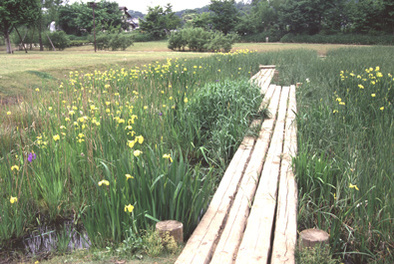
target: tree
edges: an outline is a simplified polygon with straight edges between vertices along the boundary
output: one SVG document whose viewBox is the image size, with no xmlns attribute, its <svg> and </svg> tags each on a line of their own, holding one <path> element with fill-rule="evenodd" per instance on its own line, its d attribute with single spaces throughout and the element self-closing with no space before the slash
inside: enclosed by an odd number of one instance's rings
<svg viewBox="0 0 394 264">
<path fill-rule="evenodd" d="M 4 37 L 6 44 L 7 49 L 7 53 L 12 53 L 10 38 L 10 34 L 14 28 L 23 25 L 27 25 L 37 20 L 40 13 L 39 0 L 2 0 L 0 3 L 0 32 Z"/>
<path fill-rule="evenodd" d="M 87 4 L 80 2 L 82 3 L 76 3 L 59 7 L 59 14 L 56 22 L 59 26 L 62 29 L 68 34 L 80 35 L 84 32 L 92 33 L 93 25 L 93 15 L 92 10 Z M 107 30 L 111 28 L 124 27 L 122 19 L 122 15 L 120 11 L 116 2 L 109 2 L 102 0 L 97 3 L 97 7 L 95 9 L 95 17 L 96 23 L 101 30 Z"/>
<path fill-rule="evenodd" d="M 235 5 L 235 0 L 212 0 L 208 8 L 213 12 L 212 17 L 212 22 L 214 29 L 218 30 L 226 34 L 231 33 L 229 32 L 234 31 L 235 27 L 238 22 L 238 11 Z"/>
<path fill-rule="evenodd" d="M 279 17 L 283 27 L 287 27 L 290 32 L 297 33 L 306 33 L 311 35 L 319 33 L 324 26 L 332 28 L 339 29 L 341 25 L 341 19 L 343 12 L 342 6 L 345 0 L 333 0 L 329 1 L 323 0 L 288 0 L 280 6 L 281 11 Z"/>
<path fill-rule="evenodd" d="M 212 26 L 211 14 L 207 12 L 204 12 L 200 14 L 196 14 L 193 18 L 191 22 L 193 27 L 200 27 L 206 29 L 204 30 L 209 30 L 213 27 Z"/>
<path fill-rule="evenodd" d="M 169 3 L 164 10 L 161 6 L 152 7 L 148 7 L 148 13 L 145 17 L 140 23 L 140 29 L 148 33 L 155 39 L 160 39 L 164 37 L 172 30 L 176 29 L 181 23 L 181 19 L 172 12 L 172 7 Z"/>
<path fill-rule="evenodd" d="M 394 5 L 393 1 L 387 0 L 376 1 L 370 0 L 360 0 L 358 1 L 353 1 L 349 4 L 351 12 L 350 13 L 350 18 L 353 31 L 357 33 L 386 32 L 394 34 Z"/>
</svg>

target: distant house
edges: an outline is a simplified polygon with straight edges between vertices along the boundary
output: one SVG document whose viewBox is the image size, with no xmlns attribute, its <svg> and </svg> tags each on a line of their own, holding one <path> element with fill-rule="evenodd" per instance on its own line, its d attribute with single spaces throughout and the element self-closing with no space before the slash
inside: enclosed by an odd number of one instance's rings
<svg viewBox="0 0 394 264">
<path fill-rule="evenodd" d="M 122 13 L 123 17 L 123 21 L 128 27 L 126 30 L 128 31 L 137 29 L 138 27 L 139 29 L 139 22 L 138 18 L 133 18 L 129 13 L 127 7 L 123 6 L 119 6 L 119 9 Z"/>
</svg>

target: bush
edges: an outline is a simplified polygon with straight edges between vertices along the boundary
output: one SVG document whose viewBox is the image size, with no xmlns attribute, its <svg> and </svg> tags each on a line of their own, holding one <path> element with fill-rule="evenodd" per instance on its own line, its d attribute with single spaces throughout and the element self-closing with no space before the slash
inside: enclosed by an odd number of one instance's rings
<svg viewBox="0 0 394 264">
<path fill-rule="evenodd" d="M 116 34 L 111 34 L 110 37 L 109 45 L 113 51 L 120 49 L 124 51 L 125 50 L 130 46 L 133 45 L 133 41 L 131 35 L 126 33 L 117 33 L 119 34 L 114 33 Z"/>
<path fill-rule="evenodd" d="M 105 33 L 101 32 L 97 34 L 96 35 L 96 46 L 98 50 L 105 50 L 109 49 L 110 45 L 110 41 L 111 39 L 110 34 Z M 94 43 L 94 37 L 95 36 L 91 35 L 89 37 L 90 42 Z"/>
<path fill-rule="evenodd" d="M 170 37 L 168 43 L 168 48 L 172 50 L 177 50 L 175 49 L 181 50 L 185 50 L 185 48 L 187 45 L 187 40 L 185 36 L 184 36 L 186 31 L 180 31 L 176 32 L 173 32 Z"/>
<path fill-rule="evenodd" d="M 133 39 L 131 34 L 127 33 L 108 33 L 100 32 L 100 33 L 96 35 L 96 41 L 97 49 L 102 50 L 107 50 L 110 48 L 114 51 L 119 50 L 117 49 L 126 50 L 129 46 L 133 45 Z M 89 39 L 92 43 L 94 41 L 92 36 L 90 36 Z"/>
<path fill-rule="evenodd" d="M 90 43 L 92 43 L 87 40 L 71 40 L 69 45 L 70 47 L 75 46 L 82 46 L 87 44 Z"/>
<path fill-rule="evenodd" d="M 133 38 L 134 42 L 146 42 L 153 41 L 154 39 L 152 35 L 147 33 L 142 32 L 138 30 L 136 30 L 131 33 L 131 34 Z"/>
<path fill-rule="evenodd" d="M 56 32 L 45 33 L 43 34 L 43 38 L 42 38 L 44 46 L 45 46 L 49 49 L 51 49 L 52 46 L 48 38 L 49 37 L 52 42 L 52 43 L 56 49 L 63 50 L 70 45 L 70 40 L 68 35 L 63 31 L 54 31 Z"/>
<path fill-rule="evenodd" d="M 212 34 L 211 39 L 208 43 L 207 45 L 207 49 L 211 51 L 219 51 L 221 50 L 225 52 L 229 52 L 232 48 L 232 44 L 238 39 L 238 35 L 232 34 L 225 35 L 220 32 L 216 32 Z"/>
<path fill-rule="evenodd" d="M 237 39 L 236 35 L 231 34 L 225 35 L 220 32 L 213 32 L 207 31 L 202 28 L 186 28 L 176 32 L 173 32 L 170 36 L 168 43 L 168 48 L 174 50 L 184 50 L 186 46 L 190 49 L 189 50 L 202 52 L 203 51 L 220 51 L 229 52 L 231 49 L 233 44 Z"/>
</svg>

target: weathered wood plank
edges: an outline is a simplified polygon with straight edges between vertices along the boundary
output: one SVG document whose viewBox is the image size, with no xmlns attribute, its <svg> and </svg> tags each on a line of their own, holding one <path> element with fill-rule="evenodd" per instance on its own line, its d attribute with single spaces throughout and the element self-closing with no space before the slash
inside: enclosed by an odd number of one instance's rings
<svg viewBox="0 0 394 264">
<path fill-rule="evenodd" d="M 276 66 L 274 65 L 259 65 L 259 68 L 262 69 L 275 69 Z"/>
<path fill-rule="evenodd" d="M 274 75 L 275 70 L 273 69 L 263 69 L 265 70 L 261 70 L 257 73 L 251 78 L 251 81 L 256 83 L 261 89 L 261 93 L 264 94 L 265 94 L 267 89 L 269 86 Z"/>
<path fill-rule="evenodd" d="M 201 221 L 189 239 L 184 249 L 176 262 L 177 264 L 184 263 L 208 263 L 211 258 L 212 252 L 214 249 L 216 239 L 219 237 L 222 226 L 227 215 L 233 199 L 237 190 L 237 187 L 242 176 L 245 165 L 249 159 L 255 140 L 250 137 L 246 137 L 239 148 L 236 152 L 220 183 L 208 208 Z"/>
<path fill-rule="evenodd" d="M 278 116 L 268 152 L 255 197 L 248 220 L 243 238 L 237 254 L 236 263 L 242 264 L 245 263 L 267 263 L 269 257 L 271 245 L 271 236 L 275 212 L 278 180 L 283 141 L 283 133 L 286 114 L 288 93 L 289 93 L 289 88 L 284 87 L 281 96 L 278 112 Z"/>
<path fill-rule="evenodd" d="M 216 263 L 220 264 L 225 263 L 232 263 L 242 238 L 246 223 L 249 214 L 251 202 L 252 202 L 260 175 L 262 170 L 265 157 L 269 146 L 269 142 L 273 132 L 277 109 L 279 105 L 280 89 L 276 89 L 268 108 L 273 113 L 270 119 L 264 120 L 259 136 L 256 142 L 249 162 L 245 171 L 233 204 L 230 211 L 227 221 L 212 259 L 210 263 Z"/>
<path fill-rule="evenodd" d="M 264 77 L 260 85 L 261 89 L 261 93 L 264 94 L 265 94 L 269 86 L 274 75 L 275 70 L 273 69 L 269 70 L 266 70 L 265 76 Z"/>
<path fill-rule="evenodd" d="M 287 110 L 287 114 L 285 126 L 285 136 L 282 159 L 278 198 L 278 202 L 276 218 L 271 264 L 291 264 L 295 263 L 295 259 L 294 255 L 297 236 L 297 189 L 291 165 L 291 156 L 295 154 L 294 149 L 297 143 L 294 136 L 296 131 L 295 120 L 295 86 L 291 86 L 290 89 L 289 105 Z"/>
</svg>

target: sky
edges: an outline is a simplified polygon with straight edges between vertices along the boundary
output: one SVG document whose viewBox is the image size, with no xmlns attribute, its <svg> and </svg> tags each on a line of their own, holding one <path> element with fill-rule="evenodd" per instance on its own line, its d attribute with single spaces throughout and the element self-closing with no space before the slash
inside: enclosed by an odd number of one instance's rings
<svg viewBox="0 0 394 264">
<path fill-rule="evenodd" d="M 147 14 L 148 7 L 165 6 L 169 3 L 172 5 L 172 11 L 179 11 L 183 10 L 188 9 L 200 8 L 206 5 L 209 5 L 211 1 L 209 0 L 146 0 L 148 1 L 140 0 L 106 0 L 112 2 L 117 2 L 121 6 L 126 6 L 130 10 L 139 11 L 145 14 Z M 76 2 L 80 2 L 81 0 L 69 0 L 69 4 Z M 85 3 L 93 1 L 94 0 L 83 0 L 81 1 Z M 94 1 L 98 2 L 101 0 L 96 0 Z"/>
</svg>

